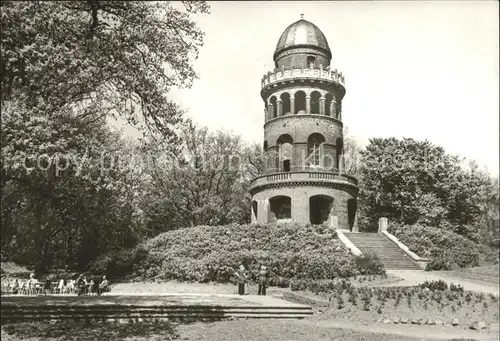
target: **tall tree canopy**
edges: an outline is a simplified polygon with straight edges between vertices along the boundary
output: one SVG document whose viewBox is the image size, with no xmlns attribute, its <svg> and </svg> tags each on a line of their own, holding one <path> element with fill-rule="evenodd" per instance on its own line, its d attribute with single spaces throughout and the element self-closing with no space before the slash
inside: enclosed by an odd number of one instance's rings
<svg viewBox="0 0 500 341">
<path fill-rule="evenodd" d="M 151 159 L 153 163 L 147 170 L 150 181 L 141 207 L 146 213 L 148 229 L 152 235 L 168 230 L 198 225 L 221 225 L 235 222 L 240 223 L 250 222 L 250 197 L 248 190 L 251 179 L 262 171 L 262 161 L 260 147 L 243 143 L 239 137 L 227 132 L 209 132 L 206 128 L 198 127 L 187 119 L 182 125 L 180 136 L 182 151 L 178 154 L 174 155 L 163 152 L 158 153 Z"/>
<path fill-rule="evenodd" d="M 107 126 L 108 118 L 119 118 L 141 130 L 149 140 L 161 140 L 164 146 L 174 146 L 177 141 L 176 127 L 182 119 L 182 110 L 167 97 L 171 87 L 189 87 L 196 76 L 191 63 L 196 58 L 203 41 L 203 34 L 192 19 L 192 14 L 209 12 L 206 3 L 198 1 L 182 3 L 133 1 L 1 1 L 1 92 L 2 120 L 1 124 L 2 180 L 2 259 L 10 259 L 35 266 L 40 270 L 65 265 L 82 268 L 100 253 L 133 245 L 140 235 L 140 222 L 143 217 L 138 205 L 144 173 L 142 167 L 129 167 L 123 163 L 140 144 L 125 141 L 119 133 L 110 130 Z"/>
<path fill-rule="evenodd" d="M 134 126 L 161 133 L 165 137 L 173 137 L 172 128 L 180 119 L 179 107 L 166 97 L 170 87 L 190 86 L 196 75 L 190 62 L 196 58 L 203 41 L 203 34 L 190 17 L 192 13 L 207 13 L 208 7 L 204 1 L 185 2 L 185 12 L 175 8 L 170 2 L 122 1 L 89 0 L 85 1 L 2 1 L 1 6 L 1 92 L 2 101 L 13 100 L 22 101 L 30 113 L 42 112 L 52 116 L 71 109 L 83 124 L 99 117 L 109 116 L 122 118 Z"/>
<path fill-rule="evenodd" d="M 400 139 L 392 138 L 376 138 L 370 140 L 370 144 L 361 152 L 362 158 L 360 171 L 362 180 L 361 187 L 361 198 L 365 228 L 375 227 L 378 219 L 384 216 L 397 223 L 407 225 L 418 223 L 448 228 L 471 239 L 479 241 L 478 233 L 485 235 L 498 234 L 498 215 L 496 219 L 493 205 L 498 202 L 498 182 L 490 177 L 486 172 L 479 170 L 476 164 L 472 163 L 468 169 L 462 166 L 464 159 L 454 155 L 447 154 L 443 148 L 435 145 L 428 141 L 419 141 L 409 138 Z M 484 222 L 486 216 L 490 223 Z M 485 228 L 489 231 L 479 231 Z"/>
</svg>

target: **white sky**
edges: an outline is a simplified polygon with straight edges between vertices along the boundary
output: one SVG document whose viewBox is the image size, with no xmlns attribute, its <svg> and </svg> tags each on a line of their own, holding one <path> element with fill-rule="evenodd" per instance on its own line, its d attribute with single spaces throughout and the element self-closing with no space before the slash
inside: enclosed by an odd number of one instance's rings
<svg viewBox="0 0 500 341">
<path fill-rule="evenodd" d="M 205 43 L 194 66 L 200 77 L 190 89 L 172 92 L 172 96 L 184 107 L 195 121 L 210 128 L 231 130 L 249 141 L 262 142 L 264 117 L 262 100 L 260 96 L 260 83 L 262 75 L 274 67 L 272 56 L 278 39 L 287 26 L 300 19 L 300 13 L 304 13 L 304 18 L 316 24 L 325 34 L 333 55 L 331 66 L 345 74 L 347 92 L 343 102 L 343 120 L 351 135 L 364 147 L 370 137 L 411 137 L 421 140 L 427 139 L 445 148 L 447 152 L 474 159 L 482 166 L 486 166 L 494 175 L 499 173 L 499 53 L 498 1 L 402 2 L 391 1 L 383 2 L 320 1 L 210 2 L 212 14 L 196 17 L 201 28 L 206 34 Z"/>
</svg>

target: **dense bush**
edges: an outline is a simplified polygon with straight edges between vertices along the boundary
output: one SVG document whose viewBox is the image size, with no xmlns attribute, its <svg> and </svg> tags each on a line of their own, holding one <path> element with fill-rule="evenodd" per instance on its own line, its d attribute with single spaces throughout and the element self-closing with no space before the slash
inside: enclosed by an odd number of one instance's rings
<svg viewBox="0 0 500 341">
<path fill-rule="evenodd" d="M 419 287 L 423 289 L 428 288 L 429 290 L 442 291 L 448 290 L 448 284 L 442 280 L 437 280 L 439 281 L 426 281 L 418 285 Z"/>
<path fill-rule="evenodd" d="M 432 260 L 427 266 L 427 270 L 448 270 L 457 267 L 470 267 L 479 266 L 480 262 L 480 251 L 484 249 L 481 248 L 474 242 L 448 229 L 419 225 L 396 226 L 390 226 L 388 231 L 394 235 L 413 252 L 422 257 Z"/>
<path fill-rule="evenodd" d="M 291 224 L 283 226 L 261 225 L 239 225 L 233 224 L 224 226 L 202 226 L 166 232 L 148 241 L 141 246 L 147 254 L 136 269 L 135 274 L 140 280 L 172 280 L 206 282 L 230 282 L 235 280 L 234 272 L 240 264 L 244 264 L 251 273 L 252 280 L 256 279 L 260 265 L 266 264 L 269 269 L 270 285 L 287 286 L 290 279 L 312 279 L 317 280 L 356 276 L 362 272 L 370 273 L 383 270 L 373 258 L 367 263 L 357 264 L 356 259 L 338 239 L 335 231 L 325 226 L 303 226 Z M 101 260 L 104 264 L 114 263 Z"/>
<path fill-rule="evenodd" d="M 361 275 L 368 275 L 385 274 L 385 268 L 383 264 L 377 255 L 373 253 L 367 253 L 355 257 L 355 261 L 357 266 L 357 268 Z"/>
<path fill-rule="evenodd" d="M 105 274 L 110 278 L 117 278 L 130 273 L 134 270 L 136 266 L 142 262 L 147 257 L 147 251 L 141 247 L 137 247 L 137 248 L 122 250 L 115 252 L 111 252 L 91 263 L 89 267 L 90 272 L 94 274 Z"/>
</svg>

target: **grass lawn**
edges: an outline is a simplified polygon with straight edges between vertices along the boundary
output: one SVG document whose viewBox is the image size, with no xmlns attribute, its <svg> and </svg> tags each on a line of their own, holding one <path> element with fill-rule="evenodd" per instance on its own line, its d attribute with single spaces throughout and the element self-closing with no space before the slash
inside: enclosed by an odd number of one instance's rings
<svg viewBox="0 0 500 341">
<path fill-rule="evenodd" d="M 145 323 L 137 324 L 99 324 L 87 326 L 83 324 L 69 323 L 52 324 L 42 323 L 27 323 L 11 326 L 2 327 L 1 341 L 140 341 L 189 340 L 222 341 L 328 341 L 336 340 L 351 341 L 406 341 L 439 340 L 439 338 L 405 337 L 401 335 L 378 334 L 325 327 L 297 320 L 235 320 L 230 321 L 211 323 L 198 323 L 174 326 L 173 328 L 166 323 L 150 324 Z"/>
</svg>

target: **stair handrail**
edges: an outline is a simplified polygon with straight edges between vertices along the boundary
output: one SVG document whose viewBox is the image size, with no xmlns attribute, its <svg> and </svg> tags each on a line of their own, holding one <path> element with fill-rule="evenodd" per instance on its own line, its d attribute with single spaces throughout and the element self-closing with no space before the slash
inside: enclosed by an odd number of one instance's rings
<svg viewBox="0 0 500 341">
<path fill-rule="evenodd" d="M 400 249 L 404 252 L 416 262 L 428 262 L 431 260 L 419 256 L 410 250 L 408 247 L 398 240 L 399 239 L 387 231 L 385 230 L 384 230 L 380 232 L 382 234 L 391 241 Z"/>
<path fill-rule="evenodd" d="M 362 253 L 348 238 L 341 230 L 337 230 L 337 235 L 339 239 L 351 252 L 353 254 L 357 256 L 361 256 L 363 254 Z"/>
</svg>

